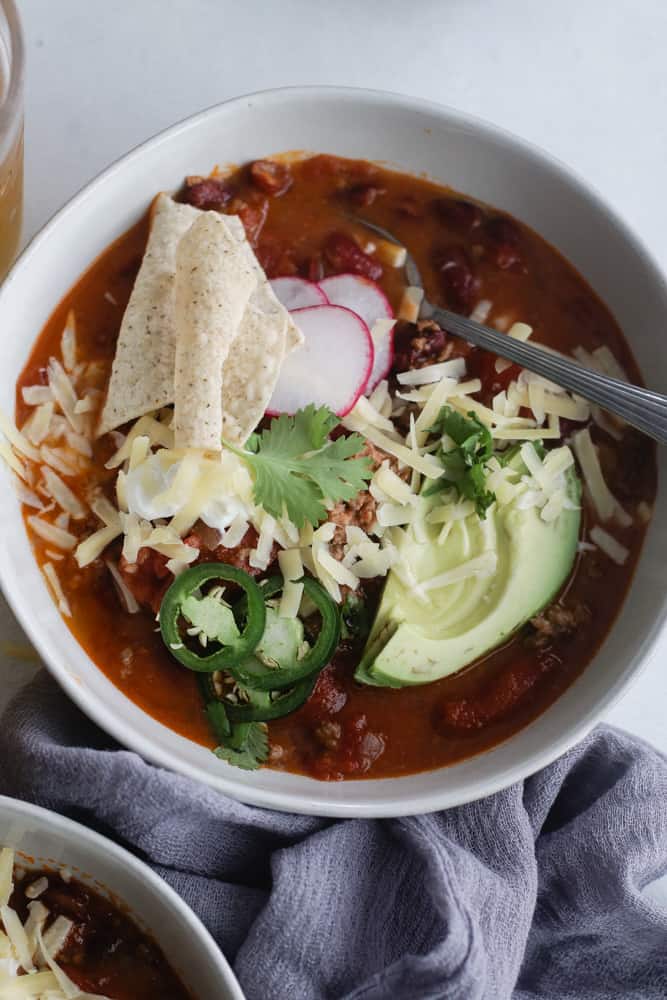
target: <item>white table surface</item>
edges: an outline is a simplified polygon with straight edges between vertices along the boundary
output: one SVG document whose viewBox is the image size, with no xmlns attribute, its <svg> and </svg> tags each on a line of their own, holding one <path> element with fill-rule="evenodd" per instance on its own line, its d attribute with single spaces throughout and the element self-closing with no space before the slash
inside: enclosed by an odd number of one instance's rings
<svg viewBox="0 0 667 1000">
<path fill-rule="evenodd" d="M 245 0 L 240 5 L 218 0 L 19 0 L 27 36 L 26 179 L 25 238 L 29 238 L 82 184 L 131 147 L 171 123 L 225 98 L 269 87 L 312 83 L 352 85 L 400 91 L 447 103 L 493 121 L 545 147 L 591 180 L 637 230 L 667 271 L 667 201 L 664 196 L 664 165 L 667 160 L 667 76 L 664 59 L 667 5 L 661 0 L 561 0 L 556 4 L 517 0 L 335 0 L 318 4 L 310 0 Z M 666 751 L 667 635 L 650 664 L 608 719 L 640 735 Z M 0 703 L 29 677 L 35 666 L 8 656 L 4 645 Z M 22 636 L 6 607 L 0 608 L 0 630 L 6 643 Z"/>
</svg>

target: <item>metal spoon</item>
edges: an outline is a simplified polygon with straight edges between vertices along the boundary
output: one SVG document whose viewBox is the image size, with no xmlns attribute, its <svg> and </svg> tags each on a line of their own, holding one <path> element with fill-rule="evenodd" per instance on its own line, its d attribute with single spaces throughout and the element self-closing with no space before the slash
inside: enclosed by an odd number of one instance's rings
<svg viewBox="0 0 667 1000">
<path fill-rule="evenodd" d="M 625 382 L 584 367 L 576 362 L 543 349 L 538 345 L 519 341 L 473 320 L 432 304 L 424 297 L 420 310 L 420 318 L 432 319 L 447 332 L 461 337 L 476 346 L 481 347 L 544 377 L 613 413 L 660 443 L 667 444 L 667 396 Z M 414 257 L 407 251 L 405 268 L 408 284 L 423 288 L 423 282 Z M 355 217 L 353 221 L 380 235 L 391 242 L 403 245 L 392 233 L 364 219 Z"/>
</svg>

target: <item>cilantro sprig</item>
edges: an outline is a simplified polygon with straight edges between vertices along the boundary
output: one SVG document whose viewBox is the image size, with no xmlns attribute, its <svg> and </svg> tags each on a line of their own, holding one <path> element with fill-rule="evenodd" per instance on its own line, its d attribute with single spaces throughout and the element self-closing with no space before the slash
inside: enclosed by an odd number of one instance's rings
<svg viewBox="0 0 667 1000">
<path fill-rule="evenodd" d="M 272 420 L 269 426 L 260 433 L 251 435 L 244 450 L 225 443 L 227 447 L 245 461 L 254 474 L 254 500 L 272 515 L 279 518 L 286 512 L 290 520 L 300 529 L 308 522 L 316 526 L 327 517 L 324 501 L 352 500 L 365 487 L 372 474 L 371 461 L 358 455 L 364 445 L 364 439 L 358 434 L 342 435 L 333 440 L 329 436 L 339 419 L 326 407 L 316 407 L 311 404 L 291 416 L 283 414 Z"/>
<path fill-rule="evenodd" d="M 446 489 L 455 488 L 459 495 L 474 502 L 478 516 L 485 520 L 486 511 L 496 498 L 494 493 L 486 489 L 486 474 L 485 465 L 494 453 L 490 430 L 471 411 L 465 417 L 449 406 L 443 406 L 430 433 L 448 436 L 454 443 L 454 447 L 447 450 L 441 445 L 438 454 L 445 473 L 424 491 L 426 496 Z"/>
<path fill-rule="evenodd" d="M 221 745 L 216 748 L 214 752 L 217 757 L 245 770 L 255 770 L 268 759 L 269 751 L 269 745 L 266 727 L 259 723 L 238 723 L 232 725 L 230 734 Z"/>
</svg>

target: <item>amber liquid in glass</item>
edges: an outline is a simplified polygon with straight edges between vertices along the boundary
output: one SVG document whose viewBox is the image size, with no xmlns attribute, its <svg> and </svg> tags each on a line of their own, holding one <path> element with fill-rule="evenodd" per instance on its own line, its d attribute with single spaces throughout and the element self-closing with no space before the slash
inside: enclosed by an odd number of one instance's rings
<svg viewBox="0 0 667 1000">
<path fill-rule="evenodd" d="M 5 277 L 16 255 L 19 245 L 22 223 L 23 187 L 23 130 L 22 127 L 0 166 L 0 281 Z"/>
</svg>

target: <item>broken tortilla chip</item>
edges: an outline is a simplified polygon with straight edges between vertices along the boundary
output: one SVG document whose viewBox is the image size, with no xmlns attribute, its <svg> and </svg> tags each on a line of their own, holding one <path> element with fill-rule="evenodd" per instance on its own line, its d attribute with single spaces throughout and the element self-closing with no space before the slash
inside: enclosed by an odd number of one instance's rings
<svg viewBox="0 0 667 1000">
<path fill-rule="evenodd" d="M 155 202 L 150 233 L 144 257 L 122 320 L 106 399 L 97 430 L 98 436 L 129 421 L 174 402 L 174 359 L 175 355 L 174 286 L 177 247 L 180 239 L 202 213 L 191 206 L 174 202 L 167 194 L 160 194 Z"/>
<path fill-rule="evenodd" d="M 274 389 L 286 351 L 290 323 L 294 325 L 289 314 L 278 300 L 247 239 L 242 222 L 237 216 L 230 216 L 226 221 L 239 242 L 257 277 L 257 286 L 250 299 L 243 317 L 238 338 L 224 365 L 223 374 L 223 438 L 234 444 L 243 445 L 263 415 Z M 297 329 L 299 342 L 303 339 Z"/>
<path fill-rule="evenodd" d="M 174 424 L 176 448 L 194 448 L 217 451 L 221 449 L 223 402 L 223 368 L 231 347 L 237 338 L 250 296 L 257 286 L 257 274 L 242 245 L 233 233 L 222 215 L 208 212 L 200 215 L 179 243 L 176 255 L 174 308 L 176 337 L 174 380 Z"/>
<path fill-rule="evenodd" d="M 126 422 L 174 403 L 176 358 L 175 279 L 178 244 L 195 222 L 205 216 L 216 218 L 218 214 L 175 202 L 167 194 L 160 194 L 154 204 L 151 232 L 142 264 L 122 322 L 107 397 L 97 429 L 98 436 Z M 247 239 L 240 217 L 221 215 L 222 219 L 239 246 L 256 278 L 256 287 L 248 301 L 232 351 L 227 354 L 222 373 L 222 429 L 224 437 L 232 443 L 243 444 L 263 415 L 277 381 L 284 357 L 304 340 L 291 316 L 277 298 Z M 203 371 L 211 372 L 210 359 Z"/>
</svg>

